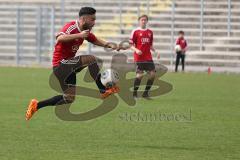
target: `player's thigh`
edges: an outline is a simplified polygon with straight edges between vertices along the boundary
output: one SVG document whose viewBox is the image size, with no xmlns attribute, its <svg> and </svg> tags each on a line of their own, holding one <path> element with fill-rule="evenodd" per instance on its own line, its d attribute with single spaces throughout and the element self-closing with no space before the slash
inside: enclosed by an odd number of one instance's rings
<svg viewBox="0 0 240 160">
<path fill-rule="evenodd" d="M 65 69 L 68 67 L 66 66 L 57 66 L 59 67 L 54 67 L 54 71 L 53 71 L 56 77 L 59 82 L 62 92 L 63 93 L 69 92 L 69 94 L 75 94 L 76 78 L 76 73 L 72 70 Z M 70 88 L 72 89 L 69 89 Z"/>
<path fill-rule="evenodd" d="M 153 61 L 147 61 L 146 63 L 145 61 L 144 70 L 147 71 L 148 73 L 152 73 L 156 72 L 155 67 L 155 65 Z"/>
<path fill-rule="evenodd" d="M 149 76 L 149 78 L 155 78 L 156 72 L 155 65 L 153 61 L 149 61 L 146 65 L 146 70 Z"/>
<path fill-rule="evenodd" d="M 63 89 L 64 87 L 63 91 L 65 100 L 71 103 L 75 100 L 76 90 L 76 73 L 71 73 L 67 78 L 64 83 L 63 86 L 64 84 Z"/>
<path fill-rule="evenodd" d="M 182 58 L 181 56 L 183 62 L 185 59 L 185 54 L 182 54 Z"/>
<path fill-rule="evenodd" d="M 182 52 L 177 52 L 176 55 L 176 60 L 179 60 L 180 59 L 182 54 L 180 53 Z"/>
<path fill-rule="evenodd" d="M 81 70 L 86 67 L 92 64 L 97 62 L 96 57 L 92 55 L 81 55 L 79 56 L 78 56 L 71 58 L 67 60 L 63 59 L 60 64 L 60 68 L 61 66 L 63 70 L 72 70 L 77 71 Z"/>
<path fill-rule="evenodd" d="M 97 60 L 95 56 L 91 55 L 83 55 L 79 56 L 76 57 L 79 57 L 79 61 L 81 62 L 79 62 L 81 65 L 81 67 L 86 67 L 92 64 L 97 63 Z"/>
<path fill-rule="evenodd" d="M 156 75 L 156 71 L 154 70 L 150 71 L 148 73 L 150 79 L 154 79 Z"/>
<path fill-rule="evenodd" d="M 144 66 L 143 62 L 136 62 L 136 78 L 142 79 L 142 78 L 144 74 Z"/>
<path fill-rule="evenodd" d="M 136 73 L 136 78 L 141 79 L 143 78 L 144 74 L 145 73 L 140 72 L 142 73 Z"/>
</svg>

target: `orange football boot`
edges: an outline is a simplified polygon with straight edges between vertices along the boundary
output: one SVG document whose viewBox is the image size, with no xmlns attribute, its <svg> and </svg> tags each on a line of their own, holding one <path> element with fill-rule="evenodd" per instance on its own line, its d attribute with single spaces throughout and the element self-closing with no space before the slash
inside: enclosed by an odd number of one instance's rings
<svg viewBox="0 0 240 160">
<path fill-rule="evenodd" d="M 108 88 L 104 93 L 100 93 L 102 94 L 100 95 L 102 99 L 104 99 L 111 95 L 112 94 L 117 93 L 121 90 L 120 89 L 118 86 L 114 86 L 110 88 Z"/>
<path fill-rule="evenodd" d="M 37 110 L 37 105 L 38 101 L 36 99 L 32 99 L 29 104 L 28 109 L 27 109 L 25 117 L 26 117 L 26 120 L 30 120 L 30 119 Z"/>
</svg>

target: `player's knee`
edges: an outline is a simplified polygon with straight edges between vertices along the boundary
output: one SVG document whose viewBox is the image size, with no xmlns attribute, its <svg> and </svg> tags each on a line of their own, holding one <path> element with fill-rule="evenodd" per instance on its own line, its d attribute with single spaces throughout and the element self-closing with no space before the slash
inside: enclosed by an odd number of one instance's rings
<svg viewBox="0 0 240 160">
<path fill-rule="evenodd" d="M 64 95 L 64 99 L 66 102 L 67 103 L 73 103 L 75 100 L 75 96 L 73 95 Z"/>
<path fill-rule="evenodd" d="M 143 77 L 143 74 L 141 73 L 137 73 L 136 78 L 140 79 L 140 81 Z"/>
<path fill-rule="evenodd" d="M 151 71 L 149 74 L 149 78 L 151 79 L 155 79 L 156 73 L 155 71 Z"/>
<path fill-rule="evenodd" d="M 96 57 L 92 55 L 88 55 L 88 57 L 89 63 L 93 63 L 97 62 L 97 61 Z"/>
</svg>

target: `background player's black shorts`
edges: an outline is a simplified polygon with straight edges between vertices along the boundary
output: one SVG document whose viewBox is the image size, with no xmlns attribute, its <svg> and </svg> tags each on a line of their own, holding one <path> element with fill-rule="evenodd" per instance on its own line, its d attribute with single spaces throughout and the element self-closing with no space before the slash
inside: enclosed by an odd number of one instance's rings
<svg viewBox="0 0 240 160">
<path fill-rule="evenodd" d="M 136 73 L 143 73 L 144 71 L 148 72 L 153 71 L 157 71 L 155 69 L 155 65 L 153 61 L 151 60 L 152 61 L 137 62 L 136 63 Z"/>
</svg>

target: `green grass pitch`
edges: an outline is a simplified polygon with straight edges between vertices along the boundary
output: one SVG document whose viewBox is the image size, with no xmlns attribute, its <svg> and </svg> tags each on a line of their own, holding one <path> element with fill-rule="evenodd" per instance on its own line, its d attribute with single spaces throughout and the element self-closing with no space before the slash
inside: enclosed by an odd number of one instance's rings
<svg viewBox="0 0 240 160">
<path fill-rule="evenodd" d="M 240 76 L 232 74 L 217 74 L 207 75 L 207 73 L 167 73 L 161 79 L 165 80 L 173 85 L 173 90 L 169 93 L 149 101 L 150 100 L 139 99 L 135 107 L 130 107 L 121 100 L 116 109 L 109 113 L 96 119 L 84 122 L 71 122 L 63 121 L 57 118 L 54 111 L 54 107 L 49 107 L 41 110 L 35 115 L 31 121 L 26 122 L 24 117 L 27 104 L 31 98 L 44 99 L 57 94 L 49 87 L 48 80 L 51 70 L 47 69 L 25 68 L 12 68 L 0 67 L 0 160 L 48 160 L 46 159 L 58 160 L 138 160 L 227 160 L 240 158 L 240 124 Z M 158 112 L 168 115 L 185 115 L 185 120 L 181 121 L 173 119 L 172 120 L 138 121 L 137 119 L 123 118 L 124 114 L 135 115 L 138 113 L 145 114 Z M 94 99 L 83 97 L 78 97 L 70 110 L 74 112 L 83 112 L 91 109 L 100 102 Z M 79 83 L 81 78 L 81 73 L 78 77 Z"/>
</svg>

